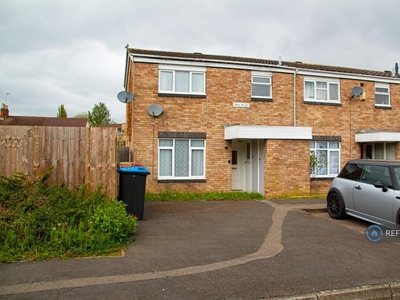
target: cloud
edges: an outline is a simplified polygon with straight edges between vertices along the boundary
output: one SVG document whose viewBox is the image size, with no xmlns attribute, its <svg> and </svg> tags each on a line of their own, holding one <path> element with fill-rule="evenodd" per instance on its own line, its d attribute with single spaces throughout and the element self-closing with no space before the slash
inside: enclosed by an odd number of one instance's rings
<svg viewBox="0 0 400 300">
<path fill-rule="evenodd" d="M 280 56 L 285 60 L 377 70 L 390 70 L 399 59 L 400 40 L 396 38 L 400 20 L 395 14 L 400 8 L 398 0 L 385 0 L 384 4 L 373 0 L 323 0 L 279 0 L 205 0 L 201 1 L 153 0 L 78 1 L 16 0 L 0 2 L 0 18 L 2 22 L 0 29 L 1 42 L 0 53 L 0 99 L 4 99 L 6 93 L 10 93 L 8 100 L 11 114 L 55 116 L 59 105 L 64 103 L 69 116 L 92 109 L 95 103 L 104 102 L 111 112 L 111 117 L 118 122 L 125 122 L 125 106 L 117 100 L 116 96 L 123 88 L 125 60 L 125 46 L 128 42 L 131 47 L 139 48 L 264 58 L 277 60 Z"/>
</svg>

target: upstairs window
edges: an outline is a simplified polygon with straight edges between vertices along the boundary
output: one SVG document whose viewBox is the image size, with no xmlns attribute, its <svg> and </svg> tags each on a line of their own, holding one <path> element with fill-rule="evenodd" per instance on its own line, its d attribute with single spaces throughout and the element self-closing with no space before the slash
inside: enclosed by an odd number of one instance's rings
<svg viewBox="0 0 400 300">
<path fill-rule="evenodd" d="M 375 105 L 378 106 L 390 106 L 390 90 L 388 85 L 376 85 L 375 88 Z"/>
<path fill-rule="evenodd" d="M 205 95 L 205 69 L 194 70 L 188 69 L 175 69 L 168 67 L 160 67 L 159 74 L 159 93 L 179 94 L 190 95 Z"/>
<path fill-rule="evenodd" d="M 306 79 L 305 78 L 304 95 L 304 101 L 328 102 L 340 102 L 339 91 L 339 81 L 331 80 L 308 79 L 310 78 Z"/>
<path fill-rule="evenodd" d="M 252 78 L 252 90 L 251 97 L 253 98 L 268 99 L 272 99 L 272 80 L 271 76 L 267 76 L 253 75 Z"/>
</svg>

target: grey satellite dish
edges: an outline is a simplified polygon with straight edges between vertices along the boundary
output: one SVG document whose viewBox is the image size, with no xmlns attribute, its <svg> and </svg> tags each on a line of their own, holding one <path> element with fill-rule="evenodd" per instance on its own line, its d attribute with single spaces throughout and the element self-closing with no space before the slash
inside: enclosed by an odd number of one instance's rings
<svg viewBox="0 0 400 300">
<path fill-rule="evenodd" d="M 123 103 L 127 103 L 131 102 L 134 98 L 134 96 L 131 92 L 127 91 L 122 91 L 118 93 L 117 97 L 119 101 Z"/>
<path fill-rule="evenodd" d="M 147 110 L 150 115 L 154 117 L 158 117 L 159 116 L 163 113 L 163 109 L 161 105 L 157 104 L 153 104 L 149 106 Z"/>
<path fill-rule="evenodd" d="M 357 97 L 361 96 L 362 92 L 363 94 L 363 90 L 362 88 L 358 86 L 354 86 L 352 89 L 352 97 Z"/>
</svg>

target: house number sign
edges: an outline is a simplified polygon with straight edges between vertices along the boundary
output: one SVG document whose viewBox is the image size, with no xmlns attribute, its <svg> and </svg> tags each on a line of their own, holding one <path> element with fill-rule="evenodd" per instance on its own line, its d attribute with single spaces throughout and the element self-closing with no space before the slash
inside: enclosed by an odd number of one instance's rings
<svg viewBox="0 0 400 300">
<path fill-rule="evenodd" d="M 250 104 L 249 103 L 233 102 L 233 106 L 236 107 L 240 107 L 249 108 L 250 106 Z"/>
</svg>

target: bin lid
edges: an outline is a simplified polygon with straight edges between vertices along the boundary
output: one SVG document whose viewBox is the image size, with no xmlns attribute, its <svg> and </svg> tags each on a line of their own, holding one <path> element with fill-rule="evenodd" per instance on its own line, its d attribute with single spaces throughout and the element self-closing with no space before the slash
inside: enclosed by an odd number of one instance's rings
<svg viewBox="0 0 400 300">
<path fill-rule="evenodd" d="M 143 166 L 133 165 L 131 166 L 121 166 L 117 167 L 117 171 L 120 173 L 136 173 L 144 175 L 149 175 L 150 173 L 147 168 Z"/>
</svg>

